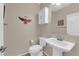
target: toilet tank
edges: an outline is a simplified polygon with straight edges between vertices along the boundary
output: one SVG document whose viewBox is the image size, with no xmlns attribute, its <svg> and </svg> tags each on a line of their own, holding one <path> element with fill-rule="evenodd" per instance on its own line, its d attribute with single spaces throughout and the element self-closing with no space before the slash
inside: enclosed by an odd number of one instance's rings
<svg viewBox="0 0 79 59">
<path fill-rule="evenodd" d="M 43 46 L 47 46 L 46 45 L 45 39 L 47 38 L 40 37 L 40 46 L 45 47 Z"/>
</svg>

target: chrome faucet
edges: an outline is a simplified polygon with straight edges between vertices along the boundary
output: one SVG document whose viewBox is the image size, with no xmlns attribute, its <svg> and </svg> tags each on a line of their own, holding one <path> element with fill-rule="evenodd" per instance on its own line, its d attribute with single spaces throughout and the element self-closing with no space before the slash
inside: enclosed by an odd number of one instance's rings
<svg viewBox="0 0 79 59">
<path fill-rule="evenodd" d="M 58 39 L 56 40 L 63 41 L 63 39 L 61 38 L 56 38 Z"/>
</svg>

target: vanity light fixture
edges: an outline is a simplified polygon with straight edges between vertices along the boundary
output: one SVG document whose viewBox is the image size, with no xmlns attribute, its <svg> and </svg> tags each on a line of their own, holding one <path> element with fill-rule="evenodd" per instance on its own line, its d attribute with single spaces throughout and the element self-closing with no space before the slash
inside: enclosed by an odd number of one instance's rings
<svg viewBox="0 0 79 59">
<path fill-rule="evenodd" d="M 30 19 L 26 16 L 22 17 L 17 17 L 25 24 L 27 24 L 33 20 Z"/>
</svg>

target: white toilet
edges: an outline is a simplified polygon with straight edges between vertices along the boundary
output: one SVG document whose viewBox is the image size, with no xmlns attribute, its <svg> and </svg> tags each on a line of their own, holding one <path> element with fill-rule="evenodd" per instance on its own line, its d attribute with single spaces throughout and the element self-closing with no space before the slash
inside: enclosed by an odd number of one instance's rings
<svg viewBox="0 0 79 59">
<path fill-rule="evenodd" d="M 31 56 L 43 56 L 43 48 L 46 44 L 43 38 L 40 38 L 40 45 L 32 45 L 29 49 L 29 53 L 30 51 Z"/>
</svg>

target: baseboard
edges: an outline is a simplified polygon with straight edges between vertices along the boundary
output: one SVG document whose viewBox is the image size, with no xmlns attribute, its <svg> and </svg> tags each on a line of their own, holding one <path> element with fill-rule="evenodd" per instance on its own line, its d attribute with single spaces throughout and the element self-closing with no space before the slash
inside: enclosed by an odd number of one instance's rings
<svg viewBox="0 0 79 59">
<path fill-rule="evenodd" d="M 30 52 L 26 52 L 18 55 L 16 56 L 24 56 Z M 45 52 L 42 53 L 46 56 L 47 56 L 49 55 Z"/>
<path fill-rule="evenodd" d="M 29 53 L 30 52 L 26 52 L 18 55 L 16 56 L 24 56 L 24 55 Z"/>
</svg>

